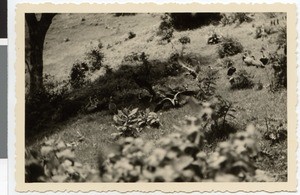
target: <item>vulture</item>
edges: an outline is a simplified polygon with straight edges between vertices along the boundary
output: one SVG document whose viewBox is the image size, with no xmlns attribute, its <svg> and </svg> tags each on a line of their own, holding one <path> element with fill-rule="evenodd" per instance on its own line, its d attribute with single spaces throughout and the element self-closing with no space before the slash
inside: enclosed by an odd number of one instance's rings
<svg viewBox="0 0 300 195">
<path fill-rule="evenodd" d="M 230 67 L 227 72 L 227 76 L 231 76 L 236 72 L 236 68 L 234 67 Z"/>
<path fill-rule="evenodd" d="M 168 103 L 172 105 L 173 107 L 177 107 L 184 104 L 184 103 L 188 103 L 183 101 L 185 100 L 181 98 L 183 97 L 181 96 L 190 96 L 195 95 L 195 91 L 180 91 L 182 92 L 178 92 L 172 97 L 166 97 L 161 100 L 156 106 L 154 110 L 154 112 L 156 112 L 162 109 L 164 105 Z"/>
<path fill-rule="evenodd" d="M 260 60 L 264 65 L 268 64 L 269 60 L 270 59 L 265 56 L 263 51 L 261 51 L 262 55 L 262 58 L 261 56 Z"/>
</svg>

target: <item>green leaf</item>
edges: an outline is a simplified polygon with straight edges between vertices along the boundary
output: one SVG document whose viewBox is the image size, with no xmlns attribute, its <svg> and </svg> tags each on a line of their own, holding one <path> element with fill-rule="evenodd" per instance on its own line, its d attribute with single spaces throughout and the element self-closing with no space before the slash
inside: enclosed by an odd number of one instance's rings
<svg viewBox="0 0 300 195">
<path fill-rule="evenodd" d="M 60 159 L 65 159 L 74 160 L 75 158 L 75 153 L 70 149 L 66 149 L 64 150 L 63 150 L 59 152 L 56 153 L 56 156 Z"/>
<path fill-rule="evenodd" d="M 188 156 L 181 156 L 181 157 L 175 160 L 173 164 L 176 171 L 181 171 L 192 163 L 195 160 L 192 157 Z"/>
<path fill-rule="evenodd" d="M 61 140 L 57 143 L 56 147 L 58 150 L 62 150 L 62 149 L 66 148 L 66 144 Z"/>
<path fill-rule="evenodd" d="M 46 156 L 51 152 L 53 151 L 53 147 L 51 146 L 42 146 L 41 149 L 41 154 L 42 156 Z"/>
<path fill-rule="evenodd" d="M 129 116 L 132 116 L 136 114 L 138 110 L 138 108 L 133 109 L 130 113 Z"/>
</svg>

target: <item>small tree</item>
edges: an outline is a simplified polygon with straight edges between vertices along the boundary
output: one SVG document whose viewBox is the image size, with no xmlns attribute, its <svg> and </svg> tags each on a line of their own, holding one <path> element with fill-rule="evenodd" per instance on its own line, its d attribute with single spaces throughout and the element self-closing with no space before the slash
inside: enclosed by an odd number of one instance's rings
<svg viewBox="0 0 300 195">
<path fill-rule="evenodd" d="M 31 97 L 34 94 L 39 91 L 43 91 L 43 49 L 45 37 L 48 30 L 52 22 L 53 17 L 57 14 L 53 13 L 45 13 L 41 14 L 41 17 L 39 21 L 35 13 L 26 13 L 25 15 L 25 19 L 28 27 L 29 37 L 29 43 L 30 47 L 29 52 L 30 61 L 27 65 L 28 71 L 30 75 L 30 86 L 29 93 Z"/>
</svg>

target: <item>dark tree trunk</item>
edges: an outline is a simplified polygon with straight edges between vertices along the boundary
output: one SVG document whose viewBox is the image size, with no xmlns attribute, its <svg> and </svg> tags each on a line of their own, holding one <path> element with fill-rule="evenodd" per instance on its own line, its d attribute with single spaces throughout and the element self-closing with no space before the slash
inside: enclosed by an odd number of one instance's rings
<svg viewBox="0 0 300 195">
<path fill-rule="evenodd" d="M 29 40 L 30 48 L 29 52 L 30 58 L 30 62 L 26 65 L 28 65 L 28 69 L 30 76 L 30 87 L 29 91 L 31 96 L 35 94 L 36 92 L 43 91 L 43 47 L 46 34 L 46 33 L 50 26 L 53 18 L 56 14 L 52 13 L 43 13 L 39 21 L 37 19 L 35 14 L 33 13 L 26 13 L 25 16 L 26 22 L 28 26 L 29 32 Z"/>
</svg>

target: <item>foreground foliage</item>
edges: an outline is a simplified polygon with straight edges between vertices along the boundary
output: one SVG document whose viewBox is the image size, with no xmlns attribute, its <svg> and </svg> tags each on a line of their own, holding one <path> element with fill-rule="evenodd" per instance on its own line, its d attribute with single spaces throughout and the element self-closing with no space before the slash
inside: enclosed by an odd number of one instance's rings
<svg viewBox="0 0 300 195">
<path fill-rule="evenodd" d="M 219 113 L 218 109 L 213 106 L 202 109 L 197 117 L 191 117 L 186 120 L 186 124 L 175 132 L 167 136 L 163 137 L 155 144 L 151 141 L 145 142 L 140 138 L 128 137 L 120 140 L 118 144 L 119 148 L 116 152 L 112 153 L 103 163 L 99 165 L 99 170 L 92 169 L 87 165 L 83 165 L 77 162 L 75 156 L 73 147 L 66 144 L 61 140 L 46 140 L 41 148 L 39 152 L 28 151 L 26 154 L 26 182 L 91 182 L 95 181 L 102 182 L 199 182 L 203 181 L 232 182 L 246 181 L 250 182 L 257 181 L 268 181 L 269 177 L 261 177 L 265 173 L 256 169 L 253 158 L 257 156 L 259 149 L 257 143 L 258 134 L 252 125 L 248 126 L 246 131 L 241 131 L 231 135 L 228 141 L 221 142 L 212 153 L 207 153 L 204 149 L 206 142 L 205 132 L 208 125 L 215 117 Z M 127 116 L 133 116 L 137 114 L 138 109 L 134 109 L 128 112 Z M 259 173 L 258 177 L 255 173 Z"/>
</svg>

